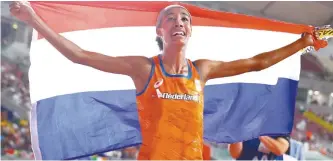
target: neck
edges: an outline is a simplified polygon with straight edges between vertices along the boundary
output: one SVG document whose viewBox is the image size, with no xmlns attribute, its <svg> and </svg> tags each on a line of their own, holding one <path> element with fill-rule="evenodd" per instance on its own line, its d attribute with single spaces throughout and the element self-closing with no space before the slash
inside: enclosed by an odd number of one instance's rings
<svg viewBox="0 0 333 161">
<path fill-rule="evenodd" d="M 162 59 L 167 71 L 171 73 L 178 74 L 182 74 L 184 70 L 187 66 L 187 63 L 185 57 L 185 47 L 177 48 L 166 47 L 163 51 L 163 55 Z"/>
</svg>

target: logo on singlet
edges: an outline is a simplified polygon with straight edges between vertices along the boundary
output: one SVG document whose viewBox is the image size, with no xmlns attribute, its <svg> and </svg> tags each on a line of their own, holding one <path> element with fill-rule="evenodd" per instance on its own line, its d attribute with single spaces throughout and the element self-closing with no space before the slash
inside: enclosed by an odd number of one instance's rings
<svg viewBox="0 0 333 161">
<path fill-rule="evenodd" d="M 198 102 L 199 100 L 199 95 L 182 94 L 176 93 L 173 94 L 165 92 L 161 92 L 158 88 L 163 84 L 163 79 L 159 79 L 154 85 L 154 87 L 156 91 L 158 98 L 163 99 L 178 100 L 193 101 Z"/>
</svg>

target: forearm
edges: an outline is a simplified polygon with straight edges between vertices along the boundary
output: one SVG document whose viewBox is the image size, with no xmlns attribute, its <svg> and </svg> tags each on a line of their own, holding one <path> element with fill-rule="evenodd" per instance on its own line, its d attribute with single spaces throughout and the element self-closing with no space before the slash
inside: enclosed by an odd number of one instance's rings
<svg viewBox="0 0 333 161">
<path fill-rule="evenodd" d="M 308 46 L 310 46 L 309 45 L 305 39 L 306 38 L 301 38 L 296 41 L 288 45 L 273 51 L 263 53 L 255 56 L 253 59 L 259 62 L 260 65 L 258 70 L 264 69 L 269 67 L 279 62 L 296 53 L 302 49 Z"/>
<path fill-rule="evenodd" d="M 306 37 L 303 37 L 292 43 L 279 49 L 257 55 L 251 58 L 245 59 L 241 59 L 229 62 L 202 60 L 196 62 L 202 69 L 203 73 L 209 73 L 203 77 L 206 80 L 223 77 L 236 75 L 248 72 L 255 71 L 259 71 L 267 68 L 279 62 L 296 53 L 302 49 L 306 47 L 311 45 L 311 41 L 309 41 L 311 35 L 306 35 Z"/>
<path fill-rule="evenodd" d="M 270 137 L 264 136 L 266 137 L 260 137 L 260 140 L 265 146 L 267 148 L 273 153 L 276 155 L 283 155 L 287 150 L 289 146 L 288 142 L 286 140 L 285 142 L 281 140 L 277 140 Z"/>
<path fill-rule="evenodd" d="M 79 62 L 85 55 L 82 48 L 81 48 L 72 42 L 68 40 L 64 37 L 54 31 L 49 27 L 47 25 L 39 16 L 35 15 L 35 19 L 34 17 L 29 23 L 33 28 L 37 30 L 40 34 L 44 36 L 47 41 L 51 44 L 61 53 L 70 60 L 74 62 Z"/>
</svg>

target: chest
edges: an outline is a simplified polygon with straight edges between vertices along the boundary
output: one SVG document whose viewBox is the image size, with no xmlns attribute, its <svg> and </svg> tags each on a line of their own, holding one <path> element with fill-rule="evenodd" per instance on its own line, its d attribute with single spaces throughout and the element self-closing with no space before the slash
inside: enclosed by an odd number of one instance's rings
<svg viewBox="0 0 333 161">
<path fill-rule="evenodd" d="M 162 92 L 167 92 L 183 94 L 201 94 L 203 90 L 203 86 L 201 82 L 198 78 L 193 78 L 189 79 L 184 77 L 169 77 L 158 75 L 154 75 L 149 85 L 150 86 L 149 88 L 151 89 L 158 90 Z"/>
<path fill-rule="evenodd" d="M 152 78 L 149 84 L 145 93 L 137 99 L 140 114 L 144 117 L 148 115 L 157 119 L 158 120 L 168 120 L 167 122 L 171 120 L 178 120 L 178 122 L 188 122 L 194 124 L 202 120 L 203 110 L 203 90 L 201 82 L 199 79 L 190 79 L 184 78 L 156 76 L 155 74 Z"/>
</svg>

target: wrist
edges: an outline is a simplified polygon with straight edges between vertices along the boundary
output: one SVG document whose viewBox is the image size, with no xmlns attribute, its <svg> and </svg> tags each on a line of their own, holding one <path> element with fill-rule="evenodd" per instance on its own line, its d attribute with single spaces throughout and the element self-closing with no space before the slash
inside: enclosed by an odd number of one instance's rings
<svg viewBox="0 0 333 161">
<path fill-rule="evenodd" d="M 313 46 L 314 45 L 314 41 L 315 41 L 312 35 L 308 34 L 306 34 L 302 36 L 300 40 L 302 42 L 300 43 L 302 46 L 302 48 L 305 48 L 309 46 Z"/>
<path fill-rule="evenodd" d="M 31 16 L 31 19 L 27 21 L 28 24 L 34 28 L 36 28 L 38 26 L 40 19 L 38 15 L 34 14 Z"/>
<path fill-rule="evenodd" d="M 313 44 L 311 41 L 313 40 L 310 41 L 306 38 L 304 38 L 302 42 L 302 47 L 305 48 L 309 46 L 312 46 Z"/>
</svg>

